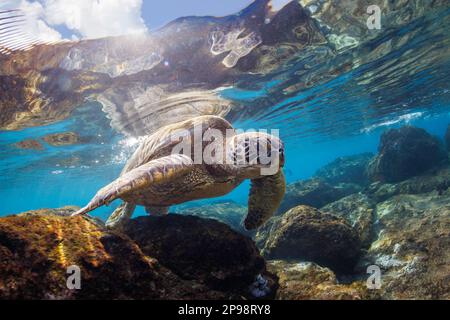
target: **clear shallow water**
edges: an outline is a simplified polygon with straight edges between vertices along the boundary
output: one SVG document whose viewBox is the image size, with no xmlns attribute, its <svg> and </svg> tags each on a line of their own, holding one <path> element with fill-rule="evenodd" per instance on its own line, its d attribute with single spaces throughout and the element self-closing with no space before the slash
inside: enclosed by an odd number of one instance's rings
<svg viewBox="0 0 450 320">
<path fill-rule="evenodd" d="M 288 182 L 311 177 L 317 169 L 338 157 L 365 152 L 376 152 L 381 133 L 388 128 L 409 124 L 424 128 L 429 132 L 442 138 L 450 121 L 450 87 L 448 79 L 450 68 L 449 22 L 450 9 L 429 14 L 401 27 L 388 29 L 386 33 L 352 48 L 338 52 L 331 52 L 328 48 L 319 46 L 307 54 L 302 53 L 275 71 L 264 75 L 250 75 L 239 80 L 233 86 L 219 90 L 222 96 L 234 102 L 236 106 L 227 117 L 236 128 L 279 129 L 286 146 L 286 171 Z M 129 156 L 137 145 L 137 139 L 123 136 L 112 129 L 109 122 L 98 103 L 90 102 L 75 111 L 69 119 L 47 126 L 30 128 L 18 131 L 0 131 L 0 197 L 2 201 L 0 216 L 39 208 L 86 204 L 98 189 L 117 177 Z M 53 147 L 43 142 L 44 150 L 20 150 L 13 145 L 25 139 L 38 139 L 48 134 L 66 131 L 77 132 L 83 141 L 71 146 Z M 205 203 L 227 199 L 246 204 L 248 184 L 244 184 L 226 197 L 199 201 Z M 98 209 L 92 213 L 104 219 L 118 203 Z M 144 214 L 141 207 L 137 213 Z"/>
</svg>

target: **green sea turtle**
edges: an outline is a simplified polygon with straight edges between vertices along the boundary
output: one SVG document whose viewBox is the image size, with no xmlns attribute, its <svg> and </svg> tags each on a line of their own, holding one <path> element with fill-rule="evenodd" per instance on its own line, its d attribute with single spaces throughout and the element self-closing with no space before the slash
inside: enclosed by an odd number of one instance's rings
<svg viewBox="0 0 450 320">
<path fill-rule="evenodd" d="M 252 179 L 248 204 L 248 213 L 244 222 L 245 229 L 254 229 L 262 225 L 277 209 L 285 193 L 285 179 L 282 169 L 284 162 L 284 144 L 276 137 L 265 133 L 257 132 L 237 133 L 228 121 L 218 116 L 200 116 L 161 128 L 154 133 L 146 137 L 127 163 L 118 179 L 98 191 L 94 198 L 83 208 L 73 214 L 76 215 L 86 213 L 119 198 L 124 201 L 107 220 L 107 226 L 115 228 L 121 226 L 130 219 L 137 204 L 144 206 L 150 215 L 162 215 L 167 213 L 170 206 L 193 200 L 221 196 L 230 192 L 246 179 Z M 196 155 L 202 156 L 201 161 L 197 161 Z M 208 162 L 205 155 L 211 155 Z M 275 167 L 274 171 L 267 170 Z M 180 150 L 180 145 L 185 148 Z"/>
</svg>

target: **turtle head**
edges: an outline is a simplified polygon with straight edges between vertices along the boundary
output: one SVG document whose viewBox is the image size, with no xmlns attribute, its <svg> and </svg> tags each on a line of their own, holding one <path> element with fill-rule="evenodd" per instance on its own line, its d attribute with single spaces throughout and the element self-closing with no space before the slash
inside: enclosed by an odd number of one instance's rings
<svg viewBox="0 0 450 320">
<path fill-rule="evenodd" d="M 275 175 L 284 165 L 284 145 L 278 137 L 262 132 L 249 132 L 235 135 L 228 143 L 227 152 L 227 161 L 236 168 L 239 176 L 251 179 L 271 175 Z"/>
</svg>

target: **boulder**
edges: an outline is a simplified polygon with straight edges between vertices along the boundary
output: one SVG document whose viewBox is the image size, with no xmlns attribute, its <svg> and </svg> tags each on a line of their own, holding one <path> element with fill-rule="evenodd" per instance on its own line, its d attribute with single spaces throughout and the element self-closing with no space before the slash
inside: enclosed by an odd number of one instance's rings
<svg viewBox="0 0 450 320">
<path fill-rule="evenodd" d="M 344 219 L 330 214 L 323 213 L 316 209 L 308 206 L 297 206 L 286 213 L 280 218 L 272 228 L 271 232 L 266 242 L 263 252 L 266 257 L 270 259 L 297 259 L 314 262 L 327 267 L 340 274 L 351 274 L 360 254 L 361 243 L 357 233 Z"/>
<path fill-rule="evenodd" d="M 378 236 L 372 244 L 360 262 L 361 272 L 365 272 L 368 265 L 376 265 L 382 269 L 382 281 L 381 294 L 383 299 L 450 299 L 450 200 L 450 192 L 448 191 L 440 195 L 435 192 L 416 195 L 397 195 L 386 201 L 379 203 L 376 208 L 376 212 L 378 219 L 376 226 Z"/>
<path fill-rule="evenodd" d="M 212 219 L 203 219 L 198 217 L 173 214 L 161 217 L 139 217 L 133 220 L 124 228 L 124 232 L 139 245 L 144 253 L 157 259 L 163 265 L 182 278 L 189 280 L 195 280 L 216 290 L 244 290 L 255 281 L 255 277 L 265 271 L 265 262 L 252 240 L 234 231 L 229 226 Z"/>
<path fill-rule="evenodd" d="M 282 214 L 288 210 L 299 205 L 306 205 L 318 208 L 335 201 L 345 196 L 359 191 L 360 187 L 356 185 L 344 183 L 337 186 L 333 186 L 320 179 L 314 178 L 311 179 L 299 181 L 287 185 L 285 196 L 278 210 L 278 214 Z"/>
<path fill-rule="evenodd" d="M 398 182 L 423 173 L 432 168 L 444 162 L 447 156 L 441 143 L 438 139 L 432 136 L 422 129 L 410 126 L 406 126 L 399 129 L 391 129 L 383 133 L 380 143 L 378 155 L 371 161 L 368 167 L 368 173 L 372 181 L 393 182 Z"/>
<path fill-rule="evenodd" d="M 157 218 L 143 217 L 131 221 L 128 232 L 144 244 L 143 249 L 125 234 L 105 229 L 102 221 L 88 217 L 70 217 L 77 207 L 67 207 L 59 209 L 43 209 L 0 218 L 0 299 L 240 299 L 269 298 L 275 296 L 278 278 L 265 271 L 265 263 L 250 239 L 239 234 L 217 221 L 177 215 Z M 80 269 L 81 289 L 69 289 L 67 285 L 69 276 L 68 271 L 73 265 Z M 164 264 L 159 262 L 155 257 L 161 258 Z"/>
<path fill-rule="evenodd" d="M 230 296 L 223 293 L 215 292 L 198 284 L 181 279 L 153 258 L 144 255 L 137 245 L 126 236 L 105 230 L 96 221 L 79 217 L 66 216 L 74 211 L 71 207 L 60 210 L 39 210 L 20 215 L 0 218 L 0 299 L 170 299 L 203 298 L 225 298 Z M 81 289 L 69 289 L 67 283 L 69 275 L 68 268 L 72 266 L 80 267 Z"/>
<path fill-rule="evenodd" d="M 370 152 L 361 154 L 337 158 L 332 162 L 323 167 L 316 172 L 315 176 L 331 184 L 348 183 L 355 183 L 361 185 L 365 185 L 369 183 L 366 167 L 374 155 Z"/>
<path fill-rule="evenodd" d="M 322 212 L 336 215 L 345 219 L 357 232 L 364 248 L 369 247 L 373 239 L 373 233 L 374 211 L 375 203 L 366 195 L 358 192 L 357 194 L 353 194 L 325 206 L 320 209 Z"/>
<path fill-rule="evenodd" d="M 305 262 L 278 260 L 271 260 L 267 262 L 268 270 L 278 276 L 279 280 L 279 288 L 277 292 L 276 299 L 281 300 L 359 300 L 364 299 L 377 298 L 376 292 L 368 290 L 365 281 L 357 281 L 347 284 L 339 284 L 335 274 L 329 269 L 310 262 Z"/>
</svg>

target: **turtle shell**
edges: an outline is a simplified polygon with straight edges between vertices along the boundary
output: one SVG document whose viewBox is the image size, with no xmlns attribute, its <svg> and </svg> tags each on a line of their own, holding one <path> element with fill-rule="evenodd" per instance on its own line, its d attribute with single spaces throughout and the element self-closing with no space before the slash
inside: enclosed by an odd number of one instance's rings
<svg viewBox="0 0 450 320">
<path fill-rule="evenodd" d="M 201 139 L 202 143 L 202 152 L 209 141 L 203 141 L 203 137 L 208 130 L 215 129 L 220 131 L 225 138 L 227 130 L 234 130 L 230 123 L 226 120 L 217 116 L 208 115 L 193 118 L 163 127 L 145 138 L 141 144 L 128 161 L 123 170 L 121 175 L 152 160 L 173 154 L 174 149 L 180 142 L 182 137 L 186 141 L 190 141 L 190 155 L 193 160 L 194 157 L 194 139 Z M 223 139 L 225 145 L 225 139 Z"/>
</svg>

